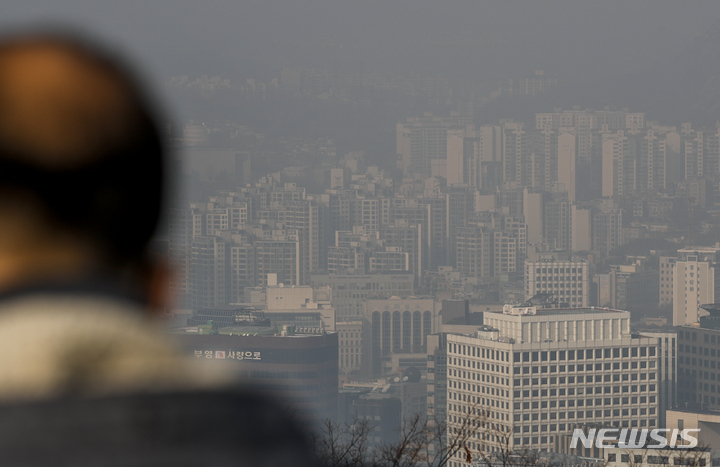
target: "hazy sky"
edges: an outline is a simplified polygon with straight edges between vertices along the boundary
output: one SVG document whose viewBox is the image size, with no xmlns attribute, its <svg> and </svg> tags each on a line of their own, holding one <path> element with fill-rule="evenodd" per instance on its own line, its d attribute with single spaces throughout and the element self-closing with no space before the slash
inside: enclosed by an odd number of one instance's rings
<svg viewBox="0 0 720 467">
<path fill-rule="evenodd" d="M 96 34 L 132 55 L 156 83 L 172 75 L 215 75 L 264 78 L 274 74 L 284 65 L 334 65 L 368 71 L 380 70 L 442 74 L 453 79 L 495 80 L 499 77 L 530 75 L 535 68 L 568 79 L 615 76 L 670 59 L 688 45 L 692 39 L 720 17 L 720 1 L 623 0 L 480 1 L 268 0 L 211 1 L 151 0 L 33 1 L 4 0 L 0 25 L 3 29 L 46 21 L 74 25 Z"/>
</svg>

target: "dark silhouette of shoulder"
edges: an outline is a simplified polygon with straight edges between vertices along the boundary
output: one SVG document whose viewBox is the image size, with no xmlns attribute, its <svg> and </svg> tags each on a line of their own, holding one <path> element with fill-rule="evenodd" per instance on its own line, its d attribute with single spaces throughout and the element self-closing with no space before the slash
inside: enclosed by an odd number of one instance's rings
<svg viewBox="0 0 720 467">
<path fill-rule="evenodd" d="M 0 404 L 0 456 L 3 466 L 147 466 L 164 467 L 203 466 L 214 467 L 237 466 L 316 466 L 306 434 L 292 419 L 291 414 L 272 401 L 256 393 L 226 390 L 165 393 L 152 393 L 84 398 L 64 398 L 25 403 Z"/>
</svg>

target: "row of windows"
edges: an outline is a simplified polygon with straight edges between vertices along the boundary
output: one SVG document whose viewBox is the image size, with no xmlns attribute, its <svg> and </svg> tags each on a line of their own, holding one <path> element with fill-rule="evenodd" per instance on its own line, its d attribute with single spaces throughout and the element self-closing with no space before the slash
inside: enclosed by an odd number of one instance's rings
<svg viewBox="0 0 720 467">
<path fill-rule="evenodd" d="M 509 361 L 509 357 L 508 352 L 492 349 L 478 348 L 471 346 L 452 343 L 448 343 L 448 352 L 451 353 L 460 354 L 469 356 L 501 361 Z"/>
<path fill-rule="evenodd" d="M 535 417 L 540 414 L 540 420 L 559 420 L 579 418 L 593 418 L 629 416 L 629 409 L 608 409 L 604 410 L 596 410 L 560 412 L 555 412 L 536 414 L 531 414 Z M 523 414 L 522 417 L 523 421 L 529 421 L 529 414 Z M 520 422 L 520 415 L 517 413 L 514 417 L 514 422 Z M 527 425 L 522 427 L 523 432 L 529 432 Z M 520 426 L 515 426 L 516 433 L 519 433 L 521 428 Z M 637 419 L 632 421 L 637 424 Z M 532 420 L 538 421 L 537 417 Z M 645 420 L 641 420 L 641 422 L 646 422 Z"/>
<path fill-rule="evenodd" d="M 572 400 L 564 401 L 565 400 L 554 401 L 513 402 L 513 410 L 522 410 L 539 409 L 554 408 L 558 407 L 562 408 L 566 407 L 573 407 L 577 404 L 578 407 L 589 406 L 596 406 L 607 405 L 618 405 L 622 402 L 623 405 L 643 403 L 647 403 L 647 396 L 632 396 L 634 397 L 610 398 L 601 399 L 603 398 L 580 400 Z M 652 407 L 648 411 L 652 415 L 656 414 L 656 409 Z M 642 407 L 639 414 L 644 415 L 648 409 Z M 637 415 L 637 409 L 631 409 L 631 415 Z"/>
<path fill-rule="evenodd" d="M 573 286 L 582 287 L 583 283 L 581 278 L 577 278 L 574 276 L 570 277 L 566 277 L 564 282 L 562 280 L 563 278 L 552 277 L 548 278 L 544 276 L 538 277 L 534 282 L 539 283 L 549 282 L 557 286 L 558 284 L 562 285 L 566 282 L 570 282 Z"/>
<path fill-rule="evenodd" d="M 488 407 L 507 409 L 508 407 L 506 402 L 493 399 L 470 396 L 454 393 L 449 393 L 450 400 L 457 400 L 482 405 L 482 408 L 475 408 L 460 404 L 448 403 L 449 411 L 453 411 L 463 413 L 467 413 L 471 412 L 475 414 L 482 410 L 489 418 L 506 419 L 508 418 L 506 414 L 487 410 Z"/>
<path fill-rule="evenodd" d="M 706 467 L 706 458 L 695 459 L 693 456 L 687 457 L 681 457 L 673 457 L 672 465 L 679 466 L 687 466 Z M 646 462 L 648 464 L 662 465 L 664 466 L 671 465 L 669 456 L 664 456 L 648 455 Z M 639 465 L 644 463 L 643 456 L 642 454 L 632 454 L 632 463 L 635 465 Z M 631 454 L 620 454 L 620 462 L 625 463 L 631 463 Z M 617 453 L 610 453 L 607 458 L 608 462 L 617 462 Z"/>
<path fill-rule="evenodd" d="M 523 398 L 536 397 L 547 397 L 548 395 L 552 397 L 558 396 L 565 396 L 567 390 L 567 395 L 574 395 L 576 390 L 578 395 L 585 393 L 589 395 L 594 393 L 597 394 L 614 394 L 634 392 L 652 392 L 656 391 L 656 384 L 643 384 L 639 385 L 630 385 L 620 386 L 616 385 L 610 386 L 588 386 L 586 389 L 581 387 L 577 388 L 544 389 L 526 390 L 514 390 L 514 398 L 520 398 L 521 394 Z"/>
<path fill-rule="evenodd" d="M 536 274 L 547 273 L 583 273 L 583 268 L 564 268 L 536 268 Z M 528 270 L 529 272 L 529 267 Z"/>
<path fill-rule="evenodd" d="M 533 367 L 526 366 L 520 367 L 515 365 L 513 374 L 517 375 L 524 374 L 528 374 L 549 373 L 554 373 L 558 371 L 562 373 L 566 371 L 571 372 L 576 371 L 581 372 L 594 371 L 604 371 L 617 370 L 638 369 L 638 367 L 642 369 L 656 367 L 656 361 L 645 362 L 644 360 L 639 362 L 623 362 L 605 363 L 587 364 L 567 365 L 531 366 Z"/>
<path fill-rule="evenodd" d="M 448 383 L 448 387 L 458 389 L 466 390 L 475 392 L 480 393 L 485 393 L 500 396 L 507 397 L 510 392 L 504 389 L 488 387 L 484 385 L 477 385 L 463 382 L 455 380 L 450 380 Z M 488 376 L 488 383 L 490 379 Z M 500 379 L 498 378 L 498 384 Z"/>
<path fill-rule="evenodd" d="M 622 348 L 616 348 L 573 350 L 520 352 L 514 352 L 514 363 L 525 362 L 550 361 L 563 360 L 617 358 L 637 357 L 656 356 L 656 347 L 624 347 Z"/>
<path fill-rule="evenodd" d="M 686 384 L 693 384 L 692 379 L 703 379 L 715 381 L 717 376 L 717 380 L 720 381 L 720 377 L 714 372 L 710 372 L 698 371 L 693 369 L 679 368 L 678 371 L 679 376 L 687 379 Z"/>
<path fill-rule="evenodd" d="M 687 357 L 679 356 L 678 359 L 678 364 L 683 364 L 708 368 L 716 369 L 716 365 L 719 370 L 720 368 L 720 362 L 716 363 L 717 362 L 711 360 L 699 358 L 699 359 Z"/>
<path fill-rule="evenodd" d="M 449 361 L 451 365 L 455 365 L 469 368 L 478 369 L 489 371 L 509 374 L 509 367 L 493 364 L 482 362 L 478 362 L 470 360 L 454 358 L 455 357 L 449 357 Z"/>
<path fill-rule="evenodd" d="M 716 356 L 716 350 L 715 348 L 701 347 L 680 344 L 679 343 L 678 348 L 679 352 L 684 352 L 708 356 Z M 717 354 L 720 358 L 720 350 L 718 350 Z M 714 340 L 715 336 L 711 336 L 713 337 L 713 344 L 715 344 Z M 707 334 L 703 337 L 708 338 Z"/>
<path fill-rule="evenodd" d="M 656 374 L 654 373 L 631 373 L 616 374 L 594 375 L 594 382 L 610 382 L 611 380 L 615 382 L 623 381 L 656 380 Z M 532 385 L 562 384 L 566 384 L 566 377 L 545 377 L 543 378 L 518 378 L 514 379 L 514 386 L 529 386 L 532 380 Z M 577 376 L 577 383 L 582 383 L 586 380 L 588 383 L 593 382 L 593 375 L 585 376 Z M 567 379 L 567 383 L 572 384 L 576 381 L 576 377 L 570 376 Z"/>
<path fill-rule="evenodd" d="M 532 442 L 532 444 L 545 444 L 549 441 L 551 444 L 553 441 L 553 436 L 548 437 L 546 436 L 535 436 L 533 437 L 517 437 L 513 438 L 514 445 L 520 446 L 522 440 L 522 445 L 527 446 Z M 629 423 L 626 421 L 614 421 L 612 425 L 619 427 L 655 426 L 657 420 L 651 419 L 649 420 L 639 420 L 641 421 L 634 420 Z M 551 424 L 549 425 L 541 425 L 549 428 L 549 432 L 554 432 L 558 429 L 565 432 L 566 424 Z M 704 462 L 696 465 L 704 466 Z M 543 432 L 548 430 L 539 430 Z M 455 464 L 459 466 L 460 464 Z"/>
</svg>

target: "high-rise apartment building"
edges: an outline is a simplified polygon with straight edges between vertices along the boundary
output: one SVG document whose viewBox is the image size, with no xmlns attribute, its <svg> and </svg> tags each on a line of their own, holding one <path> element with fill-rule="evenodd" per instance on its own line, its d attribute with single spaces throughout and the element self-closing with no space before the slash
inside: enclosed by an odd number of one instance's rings
<svg viewBox="0 0 720 467">
<path fill-rule="evenodd" d="M 673 300 L 673 324 L 677 326 L 690 325 L 698 323 L 701 316 L 707 314 L 701 309 L 701 305 L 715 303 L 716 297 L 720 297 L 720 274 L 718 274 L 718 256 L 720 248 L 716 247 L 710 248 L 686 248 L 678 251 L 678 257 L 675 263 L 673 282 L 674 287 Z"/>
<path fill-rule="evenodd" d="M 492 247 L 493 237 L 493 233 L 490 229 L 480 226 L 469 226 L 458 229 L 456 235 L 456 264 L 459 271 L 472 277 L 488 277 L 492 276 L 493 266 L 493 252 Z"/>
<path fill-rule="evenodd" d="M 536 129 L 556 129 L 562 127 L 570 127 L 594 129 L 602 129 L 605 125 L 609 130 L 632 129 L 642 129 L 645 124 L 645 118 L 644 113 L 630 113 L 628 109 L 624 109 L 619 111 L 605 110 L 600 111 L 591 109 L 582 110 L 578 108 L 571 110 L 556 109 L 551 113 L 536 113 Z"/>
<path fill-rule="evenodd" d="M 190 265 L 190 278 L 192 302 L 193 309 L 212 307 L 227 304 L 227 287 L 229 280 L 228 262 L 229 246 L 223 238 L 214 236 L 195 236 L 192 241 Z"/>
<path fill-rule="evenodd" d="M 345 247 L 329 246 L 327 253 L 327 271 L 331 274 L 335 274 L 352 269 L 364 269 L 366 261 L 366 253 L 364 249 L 359 247 Z"/>
<path fill-rule="evenodd" d="M 466 186 L 478 189 L 493 190 L 502 184 L 501 172 L 503 156 L 502 147 L 502 128 L 498 125 L 484 125 L 476 128 L 468 127 L 464 129 L 448 131 L 447 142 L 448 146 L 447 153 L 447 178 L 448 186 Z"/>
<path fill-rule="evenodd" d="M 712 177 L 720 175 L 720 128 L 693 130 L 688 122 L 681 125 L 681 160 L 683 171 L 683 176 L 679 178 L 706 177 Z"/>
<path fill-rule="evenodd" d="M 571 230 L 572 222 L 572 204 L 566 192 L 556 192 L 554 193 L 546 193 L 542 211 L 543 219 L 542 223 L 543 229 L 543 242 L 552 245 L 554 249 L 571 251 L 572 245 L 571 246 L 572 234 Z"/>
<path fill-rule="evenodd" d="M 674 128 L 653 127 L 642 130 L 619 130 L 613 133 L 603 133 L 602 152 L 602 196 L 620 196 L 641 193 L 650 193 L 665 189 L 676 177 L 674 166 L 675 161 L 678 157 L 679 135 Z"/>
<path fill-rule="evenodd" d="M 170 280 L 169 288 L 175 303 L 182 307 L 191 306 L 190 301 L 190 295 L 191 271 L 190 266 L 193 231 L 192 227 L 193 223 L 193 215 L 191 209 L 173 209 L 169 211 L 168 221 L 169 231 L 168 254 L 173 270 Z"/>
<path fill-rule="evenodd" d="M 432 160 L 447 160 L 447 138 L 448 130 L 461 129 L 473 123 L 473 117 L 456 114 L 443 117 L 435 117 L 428 113 L 424 117 L 408 118 L 405 123 L 397 123 L 396 134 L 396 151 L 399 157 L 398 166 L 402 168 L 405 175 L 414 174 L 431 174 Z"/>
<path fill-rule="evenodd" d="M 502 231 L 493 232 L 493 267 L 494 275 L 505 274 L 515 272 L 517 267 L 518 243 L 517 239 L 510 232 Z"/>
<path fill-rule="evenodd" d="M 622 219 L 622 210 L 614 207 L 609 203 L 606 203 L 592 214 L 591 243 L 592 250 L 598 252 L 604 256 L 609 255 L 612 250 L 623 244 Z"/>
<path fill-rule="evenodd" d="M 417 282 L 421 279 L 423 274 L 426 269 L 427 249 L 426 243 L 423 234 L 423 226 L 419 224 L 410 224 L 406 221 L 402 220 L 397 220 L 394 225 L 382 229 L 381 234 L 381 239 L 384 240 L 386 246 L 400 248 L 398 250 L 409 254 L 410 271 L 414 273 Z"/>
<path fill-rule="evenodd" d="M 258 217 L 262 220 L 279 222 L 288 230 L 296 230 L 300 246 L 300 284 L 308 284 L 310 272 L 324 270 L 326 266 L 326 246 L 325 227 L 327 208 L 314 201 L 304 200 L 294 200 L 298 195 L 298 191 L 286 191 L 276 192 L 272 191 L 270 196 L 275 200 L 271 202 L 271 207 L 267 209 L 261 209 L 257 211 Z"/>
<path fill-rule="evenodd" d="M 410 258 L 410 253 L 404 252 L 398 247 L 386 247 L 384 251 L 373 251 L 369 257 L 367 272 L 372 273 L 377 273 L 384 272 L 399 273 L 411 271 Z"/>
<path fill-rule="evenodd" d="M 468 217 L 475 212 L 474 204 L 476 191 L 472 189 L 455 188 L 449 190 L 445 196 L 446 206 L 446 217 L 443 221 L 446 229 L 443 235 L 447 238 L 446 245 L 448 250 L 447 255 L 447 264 L 455 264 L 455 255 L 457 248 L 456 243 L 459 229 L 468 225 Z"/>
<path fill-rule="evenodd" d="M 260 286 L 268 285 L 267 280 L 268 274 L 277 273 L 278 282 L 289 286 L 302 284 L 302 266 L 301 245 L 297 230 L 274 231 L 271 236 L 253 242 L 252 246 L 255 251 L 255 285 Z"/>
</svg>

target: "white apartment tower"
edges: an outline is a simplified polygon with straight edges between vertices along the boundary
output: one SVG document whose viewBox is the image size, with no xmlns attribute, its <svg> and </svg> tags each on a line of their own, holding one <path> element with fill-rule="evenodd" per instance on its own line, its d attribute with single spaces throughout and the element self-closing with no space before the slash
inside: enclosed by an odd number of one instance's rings
<svg viewBox="0 0 720 467">
<path fill-rule="evenodd" d="M 396 127 L 396 151 L 399 159 L 398 166 L 403 169 L 404 175 L 409 175 L 414 173 L 430 175 L 432 160 L 447 160 L 447 142 L 448 130 L 461 129 L 468 125 L 472 125 L 473 121 L 472 117 L 455 114 L 443 117 L 434 117 L 429 113 L 422 117 L 408 118 L 404 123 L 398 123 Z"/>
<path fill-rule="evenodd" d="M 716 299 L 720 294 L 720 275 L 717 270 L 717 260 L 720 247 L 706 248 L 687 248 L 678 251 L 678 258 L 675 264 L 673 282 L 673 326 L 692 325 L 699 322 L 699 318 L 707 313 L 699 307 L 702 305 L 714 303 Z"/>
<path fill-rule="evenodd" d="M 498 449 L 497 433 L 508 433 L 510 449 L 555 450 L 560 437 L 571 434 L 574 427 L 591 423 L 621 428 L 654 428 L 660 424 L 659 399 L 660 338 L 630 335 L 630 312 L 596 308 L 584 308 L 553 310 L 538 310 L 534 307 L 514 307 L 506 304 L 502 312 L 484 312 L 485 326 L 473 335 L 447 335 L 447 413 L 450 430 L 456 429 L 470 409 L 480 407 L 488 412 L 488 420 L 496 429 L 489 431 L 482 430 L 467 444 L 471 452 Z M 464 464 L 466 453 L 462 452 L 450 465 L 459 467 Z"/>
</svg>

